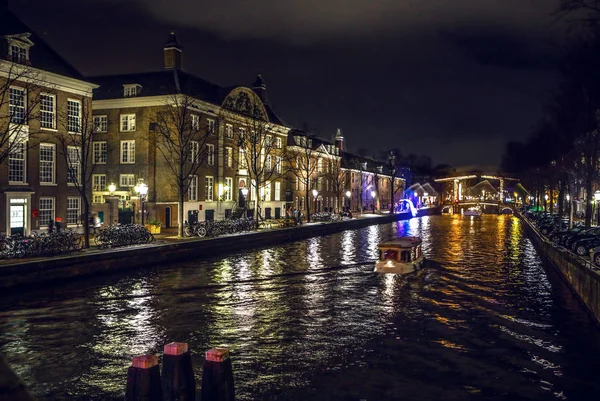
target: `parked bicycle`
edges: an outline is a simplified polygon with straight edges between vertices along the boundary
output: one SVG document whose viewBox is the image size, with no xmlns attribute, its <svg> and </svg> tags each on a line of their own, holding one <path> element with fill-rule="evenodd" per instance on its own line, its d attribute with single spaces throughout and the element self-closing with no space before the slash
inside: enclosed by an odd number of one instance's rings
<svg viewBox="0 0 600 401">
<path fill-rule="evenodd" d="M 143 226 L 139 225 L 132 224 L 128 225 L 122 225 L 110 226 L 104 229 L 101 229 L 95 237 L 95 244 L 102 248 L 113 247 L 119 247 L 132 245 L 149 243 L 155 241 L 155 237 Z"/>
</svg>

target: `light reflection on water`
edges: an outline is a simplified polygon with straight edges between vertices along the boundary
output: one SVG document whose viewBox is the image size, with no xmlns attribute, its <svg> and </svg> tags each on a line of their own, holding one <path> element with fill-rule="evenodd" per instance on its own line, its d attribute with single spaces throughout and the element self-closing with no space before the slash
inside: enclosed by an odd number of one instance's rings
<svg viewBox="0 0 600 401">
<path fill-rule="evenodd" d="M 206 261 L 192 261 L 67 285 L 59 291 L 47 290 L 11 295 L 0 300 L 0 350 L 41 400 L 122 400 L 127 365 L 135 354 L 159 353 L 167 341 L 186 341 L 193 351 L 197 377 L 200 381 L 203 350 L 220 345 L 231 347 L 238 400 L 315 399 L 366 399 L 370 400 L 405 399 L 484 400 L 549 399 L 596 400 L 600 389 L 598 382 L 600 340 L 595 328 L 565 285 L 545 271 L 530 241 L 524 237 L 520 221 L 511 216 L 468 217 L 454 215 L 423 218 L 361 229 Z M 372 274 L 377 243 L 405 234 L 422 236 L 424 253 L 429 260 L 424 271 L 406 276 Z"/>
</svg>

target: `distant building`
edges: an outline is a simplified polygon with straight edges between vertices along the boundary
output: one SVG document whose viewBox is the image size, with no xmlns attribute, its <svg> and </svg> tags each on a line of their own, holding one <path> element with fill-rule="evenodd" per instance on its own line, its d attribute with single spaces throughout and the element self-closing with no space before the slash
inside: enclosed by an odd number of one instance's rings
<svg viewBox="0 0 600 401">
<path fill-rule="evenodd" d="M 50 221 L 59 221 L 66 226 L 75 227 L 81 224 L 82 198 L 69 171 L 78 171 L 79 167 L 75 165 L 67 166 L 64 152 L 75 155 L 82 150 L 76 147 L 63 149 L 57 139 L 62 135 L 78 135 L 81 131 L 81 124 L 87 109 L 85 105 L 91 103 L 92 91 L 96 86 L 86 81 L 81 74 L 60 56 L 8 9 L 6 0 L 0 3 L 0 107 L 0 188 L 2 192 L 0 199 L 0 233 L 29 235 L 32 230 L 46 230 Z"/>
</svg>

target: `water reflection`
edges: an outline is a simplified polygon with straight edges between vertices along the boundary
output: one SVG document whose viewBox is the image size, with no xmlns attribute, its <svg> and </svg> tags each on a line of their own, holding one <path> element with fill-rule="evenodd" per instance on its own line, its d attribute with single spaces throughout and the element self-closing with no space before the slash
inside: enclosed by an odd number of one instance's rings
<svg viewBox="0 0 600 401">
<path fill-rule="evenodd" d="M 210 260 L 187 262 L 66 285 L 60 293 L 49 290 L 17 294 L 0 300 L 0 350 L 41 400 L 121 400 L 127 367 L 133 355 L 159 352 L 167 341 L 187 341 L 196 355 L 213 346 L 226 345 L 232 349 L 238 399 L 391 399 L 390 394 L 402 394 L 405 400 L 437 399 L 460 400 L 550 399 L 595 400 L 600 388 L 596 378 L 600 342 L 595 327 L 560 280 L 551 282 L 530 241 L 524 237 L 522 226 L 515 217 L 485 215 L 477 219 L 457 215 L 428 217 L 368 228 Z M 372 274 L 378 243 L 405 234 L 422 236 L 427 268 L 408 276 Z M 195 356 L 196 376 L 200 378 L 202 358 Z M 55 361 L 56 369 L 47 369 L 47 360 Z"/>
</svg>

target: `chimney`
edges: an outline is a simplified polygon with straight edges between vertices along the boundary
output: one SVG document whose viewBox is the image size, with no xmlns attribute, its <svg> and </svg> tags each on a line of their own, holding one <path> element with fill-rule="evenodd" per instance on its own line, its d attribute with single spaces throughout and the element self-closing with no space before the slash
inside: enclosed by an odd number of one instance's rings
<svg viewBox="0 0 600 401">
<path fill-rule="evenodd" d="M 337 148 L 341 151 L 345 150 L 344 149 L 344 138 L 342 134 L 341 129 L 338 128 L 335 137 L 335 144 Z"/>
<path fill-rule="evenodd" d="M 171 32 L 168 40 L 164 48 L 164 65 L 165 69 L 182 69 L 182 48 L 179 44 L 176 37 L 175 32 Z"/>
<path fill-rule="evenodd" d="M 267 92 L 267 88 L 265 83 L 260 74 L 259 74 L 256 79 L 254 83 L 252 88 L 256 94 L 257 94 L 264 104 L 268 104 Z"/>
</svg>

